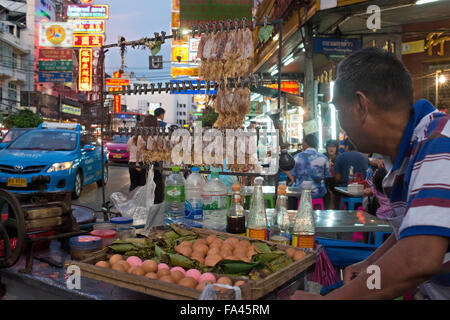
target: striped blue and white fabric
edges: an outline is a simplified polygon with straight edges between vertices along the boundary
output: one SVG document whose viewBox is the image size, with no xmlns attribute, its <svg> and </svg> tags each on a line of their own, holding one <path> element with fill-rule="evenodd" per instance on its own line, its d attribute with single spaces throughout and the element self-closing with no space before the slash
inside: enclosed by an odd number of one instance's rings
<svg viewBox="0 0 450 320">
<path fill-rule="evenodd" d="M 434 235 L 446 237 L 450 237 L 450 115 L 444 114 L 435 109 L 430 102 L 421 99 L 414 106 L 414 112 L 404 132 L 399 152 L 393 165 L 389 158 L 385 158 L 386 167 L 389 171 L 383 182 L 384 192 L 390 199 L 392 209 L 392 216 L 389 220 L 393 226 L 398 239 L 416 235 Z M 445 273 L 437 276 L 420 287 L 426 291 L 429 298 L 436 299 L 450 299 L 450 273 Z M 450 254 L 447 254 L 442 264 L 446 265 L 450 264 Z"/>
</svg>

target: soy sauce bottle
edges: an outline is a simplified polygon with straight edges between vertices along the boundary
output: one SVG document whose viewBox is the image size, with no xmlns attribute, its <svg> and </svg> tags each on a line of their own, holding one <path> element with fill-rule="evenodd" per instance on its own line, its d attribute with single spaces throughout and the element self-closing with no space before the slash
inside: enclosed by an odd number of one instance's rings
<svg viewBox="0 0 450 320">
<path fill-rule="evenodd" d="M 232 202 L 227 214 L 227 229 L 226 229 L 228 233 L 237 234 L 245 236 L 246 232 L 245 221 L 244 209 L 241 204 L 240 185 L 232 185 L 232 191 L 233 195 L 232 198 Z"/>
</svg>

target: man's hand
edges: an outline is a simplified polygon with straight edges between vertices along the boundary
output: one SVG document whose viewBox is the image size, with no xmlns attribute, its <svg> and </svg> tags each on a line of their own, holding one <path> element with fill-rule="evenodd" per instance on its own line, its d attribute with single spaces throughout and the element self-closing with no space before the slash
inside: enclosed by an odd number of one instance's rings
<svg viewBox="0 0 450 320">
<path fill-rule="evenodd" d="M 290 298 L 292 300 L 322 300 L 324 299 L 323 296 L 306 292 L 301 290 L 297 290 Z"/>
<path fill-rule="evenodd" d="M 361 262 L 351 265 L 345 268 L 344 272 L 344 276 L 343 283 L 345 285 L 358 276 L 359 274 L 367 271 L 367 268 L 370 264 L 365 261 L 361 261 Z"/>
<path fill-rule="evenodd" d="M 372 190 L 371 188 L 365 188 L 363 193 L 365 197 L 366 196 L 371 196 L 373 195 Z"/>
</svg>

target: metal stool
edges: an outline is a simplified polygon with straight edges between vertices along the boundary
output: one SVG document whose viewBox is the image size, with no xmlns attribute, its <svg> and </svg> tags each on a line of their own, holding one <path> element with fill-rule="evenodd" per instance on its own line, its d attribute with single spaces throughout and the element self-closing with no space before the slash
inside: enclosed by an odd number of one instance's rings
<svg viewBox="0 0 450 320">
<path fill-rule="evenodd" d="M 358 204 L 362 204 L 363 201 L 362 197 L 354 198 L 356 197 L 343 197 L 341 198 L 340 209 L 343 210 L 344 210 L 344 204 L 346 204 L 347 210 L 356 210 Z"/>
</svg>

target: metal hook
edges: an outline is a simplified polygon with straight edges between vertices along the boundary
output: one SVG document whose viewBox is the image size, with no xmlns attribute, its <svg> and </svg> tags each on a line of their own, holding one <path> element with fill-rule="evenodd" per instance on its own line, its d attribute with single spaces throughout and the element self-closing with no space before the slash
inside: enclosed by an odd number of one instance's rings
<svg viewBox="0 0 450 320">
<path fill-rule="evenodd" d="M 147 94 L 148 90 L 148 84 L 144 84 L 144 94 Z"/>
<path fill-rule="evenodd" d="M 184 93 L 186 93 L 186 85 L 185 81 L 182 81 L 183 94 Z"/>
<path fill-rule="evenodd" d="M 243 27 L 244 31 L 247 27 L 247 18 L 244 17 L 242 20 Z"/>
<path fill-rule="evenodd" d="M 158 88 L 158 92 L 160 95 L 162 88 L 162 83 L 158 82 L 160 83 L 157 83 Z"/>
<path fill-rule="evenodd" d="M 264 27 L 266 27 L 268 23 L 268 15 L 264 15 Z"/>
<path fill-rule="evenodd" d="M 210 90 L 211 82 L 210 81 L 206 81 L 206 90 L 205 94 L 209 94 L 208 93 Z"/>
<path fill-rule="evenodd" d="M 155 91 L 155 87 L 154 83 L 152 83 L 150 84 L 151 90 L 152 95 L 153 95 Z"/>
<path fill-rule="evenodd" d="M 206 35 L 209 35 L 209 23 L 206 23 Z"/>
<path fill-rule="evenodd" d="M 178 35 L 177 29 L 172 29 L 172 36 L 174 40 L 177 40 L 177 33 Z"/>
<path fill-rule="evenodd" d="M 217 22 L 214 21 L 213 24 L 213 34 L 215 34 L 217 30 Z"/>
<path fill-rule="evenodd" d="M 161 32 L 162 36 L 162 41 L 161 39 L 162 42 L 160 43 L 164 44 L 165 42 L 166 36 L 166 32 L 164 31 Z"/>
<path fill-rule="evenodd" d="M 235 30 L 238 31 L 239 27 L 239 19 L 236 18 L 234 21 L 235 25 Z"/>
<path fill-rule="evenodd" d="M 219 23 L 221 33 L 222 32 L 224 31 L 224 21 L 220 20 Z"/>
<path fill-rule="evenodd" d="M 130 95 L 131 95 L 131 85 L 127 85 L 127 94 Z"/>
<path fill-rule="evenodd" d="M 189 89 L 192 90 L 194 89 L 193 85 L 192 80 L 189 80 Z"/>
<path fill-rule="evenodd" d="M 226 21 L 228 22 L 227 31 L 230 32 L 232 21 L 233 20 L 229 19 Z"/>
<path fill-rule="evenodd" d="M 167 94 L 170 90 L 170 82 L 166 82 L 165 85 L 165 91 Z"/>
</svg>

